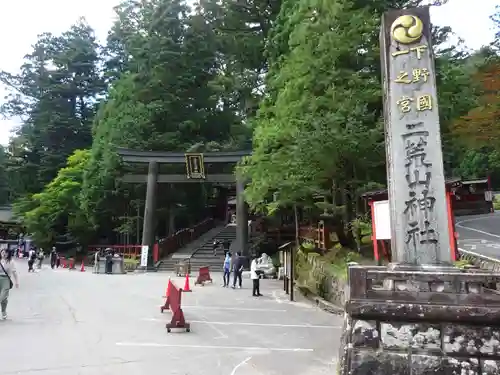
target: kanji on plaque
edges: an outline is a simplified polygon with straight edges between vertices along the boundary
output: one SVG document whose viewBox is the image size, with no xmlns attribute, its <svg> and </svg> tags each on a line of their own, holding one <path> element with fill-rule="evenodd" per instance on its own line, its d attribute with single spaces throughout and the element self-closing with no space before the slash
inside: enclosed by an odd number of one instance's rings
<svg viewBox="0 0 500 375">
<path fill-rule="evenodd" d="M 403 96 L 396 102 L 399 108 L 402 113 L 409 113 L 411 110 L 411 105 L 414 99 L 406 96 Z"/>
<path fill-rule="evenodd" d="M 418 45 L 420 46 L 413 47 L 409 49 L 400 50 L 398 51 L 392 52 L 392 56 L 395 57 L 402 55 L 406 55 L 412 53 L 410 52 L 415 52 L 415 55 L 419 61 L 422 57 L 423 52 L 427 49 L 427 45 Z"/>
<path fill-rule="evenodd" d="M 433 106 L 433 102 L 432 97 L 431 95 L 422 95 L 417 98 L 417 111 L 419 111 L 432 110 Z"/>
<path fill-rule="evenodd" d="M 430 74 L 427 68 L 416 68 L 412 70 L 411 74 L 405 71 L 400 71 L 394 81 L 395 83 L 399 83 L 408 84 L 417 83 L 421 82 L 426 83 Z"/>
</svg>

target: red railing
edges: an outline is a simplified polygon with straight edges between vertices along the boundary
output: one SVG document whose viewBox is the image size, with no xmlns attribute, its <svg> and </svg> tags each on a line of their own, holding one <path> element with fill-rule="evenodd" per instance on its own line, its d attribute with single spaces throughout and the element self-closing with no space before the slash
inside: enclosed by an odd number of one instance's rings
<svg viewBox="0 0 500 375">
<path fill-rule="evenodd" d="M 154 263 L 156 262 L 181 248 L 190 242 L 198 238 L 209 230 L 214 226 L 214 218 L 207 218 L 190 228 L 186 228 L 178 231 L 172 235 L 162 240 L 159 244 L 155 245 L 156 248 L 153 252 Z"/>
<path fill-rule="evenodd" d="M 207 218 L 191 228 L 186 228 L 178 231 L 172 235 L 166 238 L 159 243 L 155 243 L 153 249 L 149 249 L 153 252 L 153 261 L 156 262 L 162 258 L 176 251 L 190 242 L 198 238 L 214 226 L 214 222 L 213 218 Z M 87 247 L 89 253 L 109 248 L 113 250 L 124 257 L 136 259 L 140 257 L 142 246 L 140 245 L 91 245 Z"/>
<path fill-rule="evenodd" d="M 140 257 L 141 251 L 141 245 L 89 245 L 88 248 L 88 252 L 91 253 L 98 251 L 102 249 L 108 249 L 108 248 L 113 250 L 117 253 L 127 258 L 135 258 Z"/>
</svg>

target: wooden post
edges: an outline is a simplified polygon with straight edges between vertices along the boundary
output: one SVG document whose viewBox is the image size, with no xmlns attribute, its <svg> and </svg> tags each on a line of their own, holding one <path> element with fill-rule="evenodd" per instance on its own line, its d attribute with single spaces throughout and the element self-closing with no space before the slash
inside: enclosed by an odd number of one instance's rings
<svg viewBox="0 0 500 375">
<path fill-rule="evenodd" d="M 157 178 L 158 172 L 158 164 L 153 161 L 149 163 L 146 195 L 146 199 L 144 211 L 144 215 L 142 239 L 142 246 L 149 246 L 149 256 L 148 262 L 150 261 L 154 243 L 156 199 Z"/>
<path fill-rule="evenodd" d="M 384 14 L 381 31 L 381 54 L 384 89 L 384 104 L 389 202 L 390 206 L 392 231 L 391 246 L 394 263 L 413 265 L 450 265 L 451 258 L 445 186 L 436 86 L 434 60 L 431 42 L 431 27 L 428 7 L 391 11 Z"/>
</svg>

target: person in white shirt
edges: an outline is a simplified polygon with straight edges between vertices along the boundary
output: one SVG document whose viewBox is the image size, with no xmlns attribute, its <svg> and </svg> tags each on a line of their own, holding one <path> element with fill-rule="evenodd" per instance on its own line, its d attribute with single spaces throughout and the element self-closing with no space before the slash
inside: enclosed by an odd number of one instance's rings
<svg viewBox="0 0 500 375">
<path fill-rule="evenodd" d="M 250 270 L 250 274 L 252 281 L 253 284 L 252 293 L 253 296 L 263 296 L 260 292 L 260 281 L 257 269 L 257 258 L 258 257 L 254 256 L 251 262 Z"/>
<path fill-rule="evenodd" d="M 12 285 L 18 288 L 19 286 L 19 282 L 14 260 L 10 251 L 4 249 L 0 251 L 0 295 L 1 317 L 3 320 L 7 319 L 7 309 L 9 293 Z"/>
</svg>

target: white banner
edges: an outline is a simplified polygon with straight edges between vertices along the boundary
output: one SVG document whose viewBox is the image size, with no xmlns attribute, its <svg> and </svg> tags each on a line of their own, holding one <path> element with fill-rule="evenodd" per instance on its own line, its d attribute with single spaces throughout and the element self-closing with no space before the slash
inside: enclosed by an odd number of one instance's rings
<svg viewBox="0 0 500 375">
<path fill-rule="evenodd" d="M 378 240 L 384 240 L 391 239 L 391 227 L 390 214 L 389 201 L 388 200 L 384 201 L 373 202 L 374 208 L 374 217 L 371 219 L 375 221 L 375 238 Z"/>
<path fill-rule="evenodd" d="M 141 247 L 141 259 L 140 266 L 143 267 L 147 267 L 148 255 L 149 250 L 149 246 L 145 245 Z"/>
</svg>

